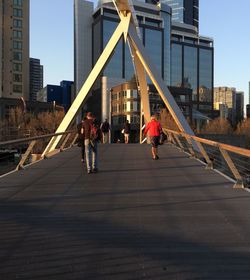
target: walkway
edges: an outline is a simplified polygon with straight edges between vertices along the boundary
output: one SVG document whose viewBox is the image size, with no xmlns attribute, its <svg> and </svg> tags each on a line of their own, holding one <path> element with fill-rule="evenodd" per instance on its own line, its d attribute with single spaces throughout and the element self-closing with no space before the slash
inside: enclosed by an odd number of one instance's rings
<svg viewBox="0 0 250 280">
<path fill-rule="evenodd" d="M 233 183 L 211 170 L 206 170 L 202 164 L 169 145 L 160 146 L 160 161 L 153 161 L 150 157 L 150 147 L 146 145 L 133 145 L 115 144 L 100 147 L 100 173 L 87 175 L 80 163 L 79 148 L 74 148 L 47 160 L 42 161 L 21 172 L 15 173 L 0 179 L 0 279 L 51 280 L 98 279 L 102 280 L 155 279 L 171 280 L 176 279 L 250 279 L 250 192 L 232 189 Z"/>
</svg>

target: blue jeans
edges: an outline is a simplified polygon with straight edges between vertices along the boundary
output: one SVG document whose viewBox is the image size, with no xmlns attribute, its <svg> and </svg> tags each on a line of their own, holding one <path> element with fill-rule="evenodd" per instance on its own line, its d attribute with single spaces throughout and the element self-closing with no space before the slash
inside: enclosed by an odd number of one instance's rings
<svg viewBox="0 0 250 280">
<path fill-rule="evenodd" d="M 92 147 L 91 143 L 90 145 L 90 141 L 89 139 L 85 139 L 84 143 L 85 147 L 86 162 L 87 170 L 90 171 L 98 168 L 97 163 L 97 143 L 95 140 Z"/>
</svg>

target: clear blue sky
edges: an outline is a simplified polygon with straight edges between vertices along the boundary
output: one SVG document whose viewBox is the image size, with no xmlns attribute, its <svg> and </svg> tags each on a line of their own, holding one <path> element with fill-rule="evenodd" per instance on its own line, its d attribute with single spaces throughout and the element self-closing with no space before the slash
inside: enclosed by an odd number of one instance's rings
<svg viewBox="0 0 250 280">
<path fill-rule="evenodd" d="M 214 38 L 215 54 L 215 86 L 223 86 L 236 87 L 237 89 L 245 92 L 245 101 L 248 101 L 248 83 L 250 79 L 250 25 L 249 20 L 250 0 L 240 0 L 236 1 L 228 0 L 200 0 L 200 35 Z M 73 0 L 30 0 L 31 5 L 30 38 L 31 49 L 30 49 L 31 57 L 39 58 L 44 66 L 44 84 L 58 84 L 62 80 L 73 80 Z"/>
</svg>

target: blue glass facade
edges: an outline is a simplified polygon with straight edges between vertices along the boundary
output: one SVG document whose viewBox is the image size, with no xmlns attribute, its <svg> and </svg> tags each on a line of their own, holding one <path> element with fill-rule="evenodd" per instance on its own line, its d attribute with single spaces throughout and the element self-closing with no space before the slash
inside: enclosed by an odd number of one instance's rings
<svg viewBox="0 0 250 280">
<path fill-rule="evenodd" d="M 196 38 L 191 38 L 174 35 L 172 36 L 171 53 L 171 86 L 191 90 L 193 107 L 198 110 L 211 115 L 213 108 L 213 60 L 214 52 L 211 41 L 203 41 Z"/>
<path fill-rule="evenodd" d="M 199 0 L 161 0 L 161 2 L 166 4 L 170 6 L 172 9 L 172 20 L 177 22 L 184 23 L 191 25 L 192 25 L 198 28 L 199 26 Z"/>
<path fill-rule="evenodd" d="M 162 2 L 167 4 L 168 5 L 172 8 L 172 20 L 175 21 L 184 23 L 184 0 L 162 0 Z"/>
<path fill-rule="evenodd" d="M 58 104 L 63 106 L 65 110 L 65 112 L 67 112 L 71 104 L 72 92 L 72 88 L 73 82 L 71 81 L 62 81 L 60 84 L 60 86 L 56 85 L 47 85 L 46 90 L 47 88 L 47 102 L 51 102 L 55 101 L 57 105 Z"/>
<path fill-rule="evenodd" d="M 119 78 L 123 76 L 123 39 L 121 39 L 117 45 L 111 58 L 104 71 L 104 75 L 110 77 Z M 108 42 L 115 30 L 118 24 L 118 22 L 116 21 L 112 21 L 105 19 L 103 21 L 103 49 L 105 48 Z"/>
<path fill-rule="evenodd" d="M 143 21 L 139 15 L 138 19 L 143 43 L 148 51 L 149 56 L 159 71 L 163 79 L 170 85 L 170 45 L 171 15 L 166 11 L 159 11 L 159 20 L 145 18 Z M 95 18 L 93 26 L 93 65 L 106 45 L 118 24 L 119 20 L 118 17 L 113 10 L 107 8 L 103 8 L 103 13 Z M 104 70 L 102 75 L 115 78 L 121 78 L 129 80 L 134 76 L 134 68 L 131 57 L 130 51 L 128 45 L 124 43 L 124 39 L 122 37 Z"/>
<path fill-rule="evenodd" d="M 182 87 L 182 49 L 182 45 L 173 43 L 171 46 L 171 86 L 178 87 Z"/>
<path fill-rule="evenodd" d="M 199 86 L 200 90 L 199 99 L 200 102 L 212 102 L 213 81 L 213 53 L 208 49 L 201 49 L 200 47 L 199 52 Z"/>
<path fill-rule="evenodd" d="M 171 22 L 171 10 L 168 6 L 161 3 L 160 8 L 153 10 L 151 15 L 148 7 L 148 11 L 146 6 L 139 7 L 137 17 L 141 33 L 141 38 L 149 56 L 159 71 L 166 84 L 171 87 L 184 89 L 190 98 L 186 98 L 190 106 L 202 111 L 211 113 L 213 106 L 213 50 L 212 41 L 207 40 L 206 38 L 200 39 L 194 27 L 190 27 L 190 37 L 187 35 L 180 35 L 182 31 L 182 27 Z M 118 24 L 119 20 L 115 10 L 103 6 L 100 10 L 93 15 L 93 58 L 92 56 L 93 65 L 106 45 Z M 134 69 L 129 48 L 122 37 L 102 74 L 109 77 L 130 80 L 134 75 Z M 172 2 L 177 4 L 182 8 L 187 4 L 184 0 L 177 1 L 173 0 Z M 188 33 L 186 25 L 183 32 Z M 199 1 L 192 0 L 193 4 Z M 148 82 L 150 83 L 149 77 Z"/>
<path fill-rule="evenodd" d="M 198 71 L 197 67 L 198 59 L 198 55 L 197 48 L 192 47 L 188 46 L 184 46 L 184 69 L 183 86 L 186 88 L 192 89 L 192 97 L 193 101 L 197 101 L 198 75 L 197 77 Z"/>
</svg>

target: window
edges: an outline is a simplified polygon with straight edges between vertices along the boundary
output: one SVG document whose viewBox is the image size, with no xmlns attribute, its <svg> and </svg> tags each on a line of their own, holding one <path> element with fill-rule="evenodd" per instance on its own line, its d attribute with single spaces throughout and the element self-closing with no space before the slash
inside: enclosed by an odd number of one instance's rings
<svg viewBox="0 0 250 280">
<path fill-rule="evenodd" d="M 22 85 L 18 85 L 14 84 L 13 87 L 14 94 L 15 93 L 22 93 Z"/>
<path fill-rule="evenodd" d="M 127 103 L 123 103 L 123 111 L 127 111 Z"/>
<path fill-rule="evenodd" d="M 148 29 L 145 29 L 145 45 L 146 49 L 150 55 L 150 58 L 154 64 L 157 69 L 162 73 L 162 45 L 163 35 L 162 31 L 150 29 L 146 28 Z"/>
<path fill-rule="evenodd" d="M 197 48 L 193 47 L 185 46 L 184 49 L 184 73 L 183 84 L 185 88 L 187 88 L 192 89 L 193 93 L 192 94 L 193 101 L 197 101 L 197 85 L 198 79 L 197 75 L 198 61 L 198 55 Z"/>
<path fill-rule="evenodd" d="M 22 7 L 23 3 L 23 0 L 13 0 L 13 5 L 15 6 Z"/>
<path fill-rule="evenodd" d="M 22 42 L 17 41 L 13 41 L 13 47 L 14 49 L 18 49 L 21 50 L 22 48 Z"/>
<path fill-rule="evenodd" d="M 22 75 L 20 74 L 13 74 L 13 82 L 22 82 Z"/>
<path fill-rule="evenodd" d="M 213 81 L 213 55 L 212 50 L 204 49 L 200 49 L 200 55 L 199 53 L 200 58 L 199 63 L 199 101 L 202 102 L 210 102 L 212 101 Z"/>
<path fill-rule="evenodd" d="M 16 19 L 14 19 L 13 22 L 13 26 L 16 28 L 22 28 L 22 20 Z"/>
<path fill-rule="evenodd" d="M 22 39 L 22 31 L 13 30 L 13 35 L 14 39 Z"/>
<path fill-rule="evenodd" d="M 13 60 L 22 61 L 22 53 L 20 52 L 13 52 Z"/>
<path fill-rule="evenodd" d="M 124 41 L 120 40 L 117 45 L 109 61 L 106 66 L 104 71 L 104 75 L 116 78 L 122 78 L 123 76 L 123 67 L 122 63 L 123 59 L 123 42 Z M 105 19 L 104 21 L 103 19 L 103 47 L 105 48 L 109 40 L 113 34 L 113 33 L 118 25 L 118 22 L 109 21 Z"/>
<path fill-rule="evenodd" d="M 23 71 L 22 70 L 22 64 L 20 63 L 14 63 L 13 66 L 13 70 L 19 72 Z"/>
<path fill-rule="evenodd" d="M 171 47 L 171 86 L 180 87 L 181 87 L 182 83 L 182 46 L 178 44 L 174 44 L 174 42 Z"/>
<path fill-rule="evenodd" d="M 16 17 L 22 17 L 22 11 L 23 10 L 14 8 L 13 11 L 13 16 Z"/>
</svg>

